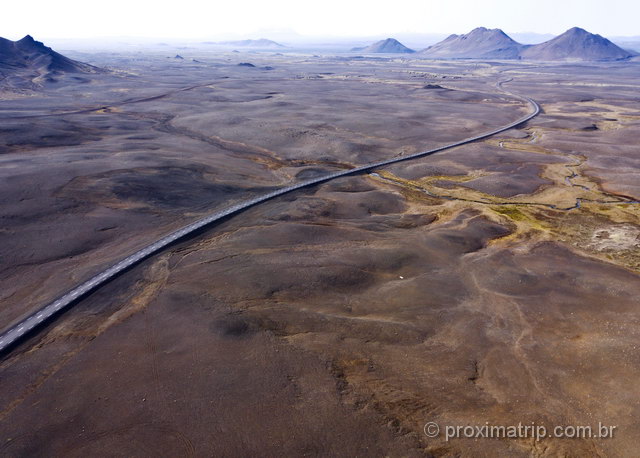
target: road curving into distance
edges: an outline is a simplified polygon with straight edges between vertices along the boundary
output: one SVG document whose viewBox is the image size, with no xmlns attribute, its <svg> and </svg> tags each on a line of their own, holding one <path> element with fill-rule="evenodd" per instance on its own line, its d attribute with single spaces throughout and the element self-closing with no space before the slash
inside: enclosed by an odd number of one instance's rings
<svg viewBox="0 0 640 458">
<path fill-rule="evenodd" d="M 8 352 L 20 341 L 57 315 L 72 305 L 80 298 L 104 284 L 125 270 L 138 263 L 149 256 L 193 232 L 219 220 L 276 197 L 296 190 L 308 187 L 337 178 L 361 173 L 399 162 L 427 156 L 449 149 L 484 139 L 518 126 L 528 121 L 540 113 L 540 107 L 533 99 L 506 91 L 502 88 L 502 84 L 512 80 L 509 79 L 495 84 L 500 91 L 526 103 L 531 107 L 531 112 L 525 116 L 509 124 L 481 134 L 429 150 L 387 160 L 370 163 L 350 169 L 333 173 L 281 188 L 269 193 L 242 202 L 211 214 L 169 234 L 137 251 L 70 290 L 65 294 L 39 309 L 24 319 L 0 334 L 0 355 Z"/>
</svg>

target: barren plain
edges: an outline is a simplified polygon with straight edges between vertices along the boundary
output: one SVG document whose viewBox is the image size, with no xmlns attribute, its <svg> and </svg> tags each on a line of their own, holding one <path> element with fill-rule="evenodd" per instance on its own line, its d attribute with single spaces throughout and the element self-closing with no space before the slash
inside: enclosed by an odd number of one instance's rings
<svg viewBox="0 0 640 458">
<path fill-rule="evenodd" d="M 37 88 L 6 84 L 0 94 L 0 328 L 5 329 L 84 280 L 159 237 L 213 211 L 300 180 L 457 141 L 508 124 L 527 113 L 528 107 L 495 86 L 535 99 L 543 113 L 521 127 L 475 143 L 288 194 L 246 210 L 151 257 L 87 297 L 9 353 L 0 362 L 0 455 L 10 456 L 630 456 L 637 450 L 640 433 L 640 150 L 640 63 L 536 64 L 516 62 L 443 62 L 398 58 L 195 52 L 179 60 L 159 54 L 100 54 L 76 57 L 111 71 L 79 78 L 70 75 Z M 426 437 L 422 427 L 431 421 L 446 425 L 616 425 L 615 437 L 605 439 L 451 439 Z"/>
</svg>

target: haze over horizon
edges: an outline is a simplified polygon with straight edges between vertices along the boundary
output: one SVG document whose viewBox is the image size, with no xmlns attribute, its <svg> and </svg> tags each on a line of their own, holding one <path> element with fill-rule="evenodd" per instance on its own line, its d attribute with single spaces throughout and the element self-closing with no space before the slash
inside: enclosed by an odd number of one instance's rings
<svg viewBox="0 0 640 458">
<path fill-rule="evenodd" d="M 402 34 L 436 34 L 465 33 L 476 27 L 500 28 L 508 32 L 532 32 L 542 34 L 559 34 L 575 25 L 604 36 L 640 36 L 636 18 L 640 15 L 640 4 L 627 0 L 611 0 L 605 4 L 599 0 L 569 0 L 562 2 L 551 0 L 527 0 L 516 2 L 505 0 L 488 0 L 479 4 L 471 0 L 452 0 L 445 6 L 433 0 L 403 0 L 393 3 L 393 9 L 387 4 L 378 5 L 362 0 L 350 2 L 327 0 L 320 6 L 303 5 L 292 0 L 274 0 L 268 3 L 256 1 L 241 1 L 230 4 L 209 3 L 199 0 L 183 0 L 178 8 L 145 0 L 134 2 L 122 0 L 112 0 L 107 8 L 97 9 L 94 4 L 76 0 L 61 0 L 57 2 L 34 0 L 30 3 L 31 14 L 24 14 L 24 7 L 17 3 L 9 3 L 3 7 L 3 21 L 0 25 L 0 36 L 15 40 L 29 34 L 38 39 L 79 39 L 116 37 L 198 39 L 261 36 L 268 38 L 304 37 L 348 38 Z"/>
</svg>

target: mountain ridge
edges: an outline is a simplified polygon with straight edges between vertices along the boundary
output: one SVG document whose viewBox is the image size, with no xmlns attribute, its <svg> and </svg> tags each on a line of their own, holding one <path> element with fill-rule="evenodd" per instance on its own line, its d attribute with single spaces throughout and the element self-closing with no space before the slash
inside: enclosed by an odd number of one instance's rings
<svg viewBox="0 0 640 458">
<path fill-rule="evenodd" d="M 444 40 L 416 53 L 420 57 L 442 59 L 510 59 L 561 61 L 612 61 L 628 59 L 638 55 L 632 51 L 624 50 L 609 40 L 599 35 L 591 33 L 578 27 L 573 27 L 562 34 L 542 43 L 531 45 L 521 44 L 514 40 L 500 29 L 488 29 L 484 27 L 479 27 L 466 34 L 460 35 L 452 34 Z"/>
<path fill-rule="evenodd" d="M 0 72 L 4 75 L 10 75 L 24 73 L 31 73 L 35 78 L 40 77 L 52 81 L 54 76 L 66 73 L 97 73 L 103 70 L 88 64 L 76 61 L 56 52 L 51 48 L 36 40 L 29 34 L 19 40 L 13 41 L 0 37 Z"/>
</svg>

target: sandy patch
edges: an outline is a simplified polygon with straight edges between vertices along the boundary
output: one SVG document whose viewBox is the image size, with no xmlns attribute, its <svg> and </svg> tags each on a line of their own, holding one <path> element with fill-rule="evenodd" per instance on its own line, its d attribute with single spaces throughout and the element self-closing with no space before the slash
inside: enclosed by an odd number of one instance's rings
<svg viewBox="0 0 640 458">
<path fill-rule="evenodd" d="M 591 240 L 590 247 L 598 251 L 609 251 L 607 250 L 619 251 L 632 249 L 640 246 L 640 229 L 632 225 L 616 225 L 594 230 Z"/>
</svg>

